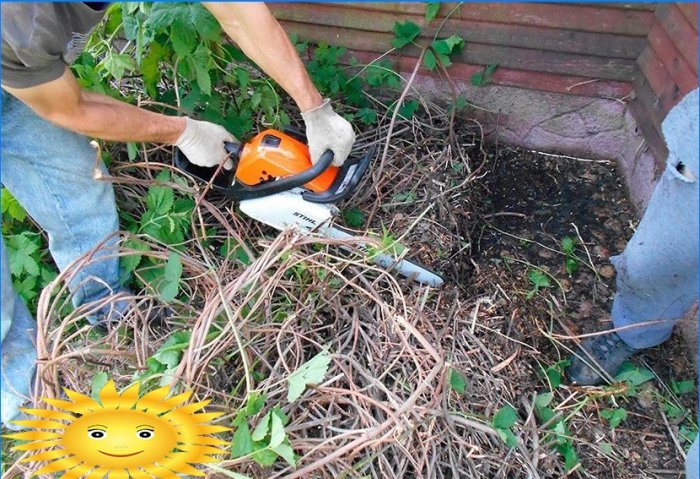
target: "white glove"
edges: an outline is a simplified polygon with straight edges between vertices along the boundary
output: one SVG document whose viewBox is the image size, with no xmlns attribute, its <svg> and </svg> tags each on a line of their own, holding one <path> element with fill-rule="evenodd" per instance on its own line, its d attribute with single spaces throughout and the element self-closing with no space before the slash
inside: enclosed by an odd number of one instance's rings
<svg viewBox="0 0 700 479">
<path fill-rule="evenodd" d="M 176 142 L 175 145 L 179 147 L 190 162 L 196 165 L 206 167 L 212 167 L 217 166 L 226 160 L 224 168 L 228 170 L 232 168 L 233 164 L 224 148 L 224 142 L 237 142 L 236 138 L 221 126 L 210 122 L 194 120 L 186 116 L 186 128 Z"/>
<path fill-rule="evenodd" d="M 355 139 L 355 135 L 352 125 L 342 117 L 334 112 L 329 99 L 325 99 L 321 105 L 302 114 L 306 127 L 306 132 L 312 163 L 316 163 L 322 154 L 329 149 L 333 151 L 334 155 L 333 166 L 339 166 L 343 164 L 350 152 Z"/>
</svg>

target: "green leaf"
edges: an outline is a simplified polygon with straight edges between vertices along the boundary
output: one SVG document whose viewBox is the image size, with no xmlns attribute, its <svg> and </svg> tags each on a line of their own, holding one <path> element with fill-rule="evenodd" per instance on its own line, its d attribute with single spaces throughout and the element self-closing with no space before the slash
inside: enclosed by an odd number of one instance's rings
<svg viewBox="0 0 700 479">
<path fill-rule="evenodd" d="M 573 258 L 567 258 L 565 263 L 565 267 L 567 274 L 571 275 L 575 273 L 578 269 L 578 262 Z"/>
<path fill-rule="evenodd" d="M 530 283 L 537 289 L 549 287 L 551 286 L 548 276 L 543 272 L 539 270 L 534 269 L 529 271 L 528 278 Z"/>
<path fill-rule="evenodd" d="M 517 439 L 510 429 L 497 428 L 495 429 L 499 436 L 504 442 L 507 446 L 512 448 L 517 446 Z"/>
<path fill-rule="evenodd" d="M 270 425 L 271 413 L 268 411 L 259 422 L 253 432 L 251 438 L 252 436 L 253 441 L 263 441 L 268 434 L 270 429 Z"/>
<path fill-rule="evenodd" d="M 136 253 L 125 256 L 120 257 L 120 267 L 127 273 L 131 273 L 137 268 L 140 263 L 142 258 L 141 254 Z M 150 251 L 150 247 L 145 242 L 131 238 L 124 242 L 124 248 L 128 250 L 129 249 L 146 252 Z"/>
<path fill-rule="evenodd" d="M 213 17 L 211 13 L 200 4 L 196 2 L 190 3 L 166 2 L 154 2 L 149 18 L 146 23 L 155 31 L 164 30 L 176 22 L 186 24 L 196 30 L 203 39 L 217 41 L 220 39 L 221 29 L 219 22 Z"/>
<path fill-rule="evenodd" d="M 247 89 L 250 77 L 250 75 L 248 71 L 242 68 L 236 68 L 236 75 L 238 82 L 239 87 L 242 92 L 245 92 Z"/>
<path fill-rule="evenodd" d="M 623 381 L 632 386 L 638 386 L 646 382 L 655 378 L 655 376 L 650 370 L 636 366 L 627 360 L 621 367 L 615 378 L 616 381 Z"/>
<path fill-rule="evenodd" d="M 517 418 L 517 414 L 514 408 L 509 405 L 505 405 L 496 413 L 492 421 L 493 426 L 498 429 L 507 429 L 513 426 L 516 422 Z"/>
<path fill-rule="evenodd" d="M 174 191 L 171 187 L 152 185 L 149 189 L 146 199 L 146 204 L 147 208 L 157 215 L 163 215 L 169 212 L 173 205 L 175 197 Z"/>
<path fill-rule="evenodd" d="M 308 385 L 313 385 L 321 383 L 324 379 L 331 361 L 331 358 L 326 351 L 322 351 L 313 358 L 301 366 L 289 376 L 288 381 L 289 388 L 287 398 L 288 401 L 292 402 L 299 398 Z"/>
<path fill-rule="evenodd" d="M 344 210 L 343 209 L 342 216 L 347 226 L 353 228 L 359 228 L 363 226 L 364 222 L 364 215 L 361 210 L 355 207 L 352 207 Z"/>
<path fill-rule="evenodd" d="M 571 471 L 575 467 L 578 465 L 579 461 L 575 450 L 573 446 L 569 441 L 565 445 L 562 453 L 564 457 L 565 463 L 565 467 L 567 471 Z"/>
<path fill-rule="evenodd" d="M 273 449 L 273 450 L 280 445 L 287 438 L 282 421 L 278 414 L 271 414 L 270 439 L 269 447 Z"/>
<path fill-rule="evenodd" d="M 423 57 L 423 61 L 424 65 L 428 70 L 433 71 L 434 71 L 437 66 L 437 60 L 433 52 L 434 51 L 427 49 Z"/>
<path fill-rule="evenodd" d="M 553 393 L 549 392 L 541 393 L 536 396 L 534 404 L 536 408 L 541 409 L 546 407 L 550 404 L 553 399 Z"/>
<path fill-rule="evenodd" d="M 429 23 L 435 18 L 439 10 L 440 6 L 440 2 L 428 2 L 426 7 L 425 18 L 426 22 Z"/>
<path fill-rule="evenodd" d="M 188 23 L 177 19 L 172 25 L 170 38 L 173 49 L 178 57 L 184 58 L 192 53 L 198 44 L 196 30 Z"/>
<path fill-rule="evenodd" d="M 695 383 L 693 379 L 689 380 L 679 381 L 672 380 L 671 385 L 672 391 L 677 395 L 681 395 L 691 393 L 695 391 Z"/>
<path fill-rule="evenodd" d="M 165 267 L 164 276 L 168 281 L 178 282 L 180 281 L 183 270 L 182 262 L 179 254 L 174 252 L 170 252 L 167 262 Z"/>
<path fill-rule="evenodd" d="M 91 396 L 94 400 L 98 401 L 100 392 L 108 382 L 108 377 L 107 373 L 103 372 L 96 372 L 92 379 L 91 386 Z"/>
<path fill-rule="evenodd" d="M 613 445 L 607 442 L 599 442 L 598 445 L 601 451 L 605 454 L 609 456 L 613 455 Z"/>
<path fill-rule="evenodd" d="M 405 101 L 399 109 L 398 114 L 404 118 L 408 119 L 412 118 L 414 114 L 417 110 L 419 106 L 418 100 L 411 100 L 409 101 Z"/>
<path fill-rule="evenodd" d="M 466 382 L 464 376 L 457 370 L 451 367 L 448 374 L 450 387 L 458 393 L 460 394 L 464 394 L 466 390 Z"/>
<path fill-rule="evenodd" d="M 287 443 L 283 443 L 271 449 L 288 462 L 291 467 L 296 467 L 296 458 L 293 450 L 291 446 Z"/>
<path fill-rule="evenodd" d="M 600 414 L 604 419 L 608 420 L 611 429 L 615 429 L 621 422 L 627 418 L 627 411 L 623 408 L 618 408 L 614 409 L 606 409 L 601 411 Z"/>
<path fill-rule="evenodd" d="M 478 72 L 471 76 L 471 81 L 472 85 L 479 87 L 487 85 L 491 80 L 491 78 L 498 66 L 498 64 L 494 64 L 486 67 L 480 72 Z"/>
<path fill-rule="evenodd" d="M 129 142 L 125 145 L 127 145 L 127 152 L 128 158 L 130 161 L 134 161 L 138 156 L 138 148 L 136 144 L 137 143 Z"/>
<path fill-rule="evenodd" d="M 369 125 L 376 123 L 377 119 L 377 113 L 374 109 L 363 107 L 358 110 L 356 114 L 358 119 L 364 124 Z"/>
<path fill-rule="evenodd" d="M 411 43 L 421 32 L 421 28 L 416 24 L 410 21 L 406 21 L 403 23 L 396 22 L 393 31 L 396 37 L 391 41 L 392 46 L 399 49 Z"/>
<path fill-rule="evenodd" d="M 561 240 L 561 245 L 562 251 L 568 255 L 573 254 L 575 247 L 575 240 L 567 236 L 566 236 Z"/>
<path fill-rule="evenodd" d="M 276 460 L 278 456 L 276 452 L 268 448 L 264 448 L 254 452 L 252 456 L 253 460 L 257 462 L 260 466 L 266 467 L 271 466 Z"/>
<path fill-rule="evenodd" d="M 108 53 L 100 64 L 103 69 L 112 77 L 118 80 L 122 78 L 127 70 L 131 71 L 136 68 L 135 62 L 131 56 L 127 54 L 119 54 L 111 52 Z"/>
<path fill-rule="evenodd" d="M 263 408 L 267 398 L 266 394 L 262 394 L 257 392 L 252 392 L 247 400 L 245 412 L 247 416 L 253 416 L 259 413 Z"/>
<path fill-rule="evenodd" d="M 685 415 L 685 409 L 681 408 L 676 405 L 666 401 L 663 406 L 665 412 L 669 417 L 673 419 L 681 417 Z"/>
<path fill-rule="evenodd" d="M 8 189 L 3 187 L 2 190 L 0 202 L 2 213 L 19 222 L 23 222 L 26 217 L 26 212 L 19 202 L 13 196 Z"/>
<path fill-rule="evenodd" d="M 231 453 L 234 459 L 245 456 L 253 452 L 253 442 L 248 425 L 245 421 L 236 430 L 233 436 L 231 444 Z"/>
<path fill-rule="evenodd" d="M 211 78 L 209 71 L 210 54 L 207 49 L 200 46 L 195 54 L 191 58 L 195 71 L 197 83 L 203 95 L 210 96 L 212 91 L 211 84 Z"/>
<path fill-rule="evenodd" d="M 29 232 L 23 232 L 23 233 L 6 237 L 5 242 L 8 258 L 10 271 L 13 276 L 19 276 L 25 271 L 32 276 L 38 276 L 40 273 L 39 265 L 34 256 L 39 251 L 39 243 L 37 235 Z"/>
<path fill-rule="evenodd" d="M 37 276 L 28 276 L 21 281 L 14 279 L 12 282 L 13 287 L 16 292 L 27 302 L 31 301 L 38 296 L 37 280 Z"/>
</svg>

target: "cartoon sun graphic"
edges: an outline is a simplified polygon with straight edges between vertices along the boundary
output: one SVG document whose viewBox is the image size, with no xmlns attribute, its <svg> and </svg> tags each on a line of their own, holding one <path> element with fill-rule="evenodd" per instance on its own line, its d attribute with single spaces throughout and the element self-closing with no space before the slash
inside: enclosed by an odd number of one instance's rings
<svg viewBox="0 0 700 479">
<path fill-rule="evenodd" d="M 205 476 L 192 465 L 216 462 L 213 456 L 225 452 L 218 447 L 228 443 L 208 435 L 229 430 L 225 427 L 207 424 L 222 413 L 196 413 L 210 402 L 208 401 L 186 404 L 191 395 L 191 391 L 168 398 L 169 388 L 163 387 L 139 397 L 139 383 L 135 384 L 118 393 L 113 382 L 109 381 L 99 394 L 100 402 L 72 390 L 64 389 L 70 401 L 42 398 L 57 409 L 24 409 L 23 411 L 40 419 L 14 421 L 19 425 L 34 429 L 5 436 L 13 439 L 33 441 L 16 446 L 15 450 L 31 451 L 48 450 L 35 453 L 22 462 L 50 461 L 34 474 L 53 474 L 63 471 L 62 479 L 130 479 L 179 479 L 177 474 Z"/>
</svg>

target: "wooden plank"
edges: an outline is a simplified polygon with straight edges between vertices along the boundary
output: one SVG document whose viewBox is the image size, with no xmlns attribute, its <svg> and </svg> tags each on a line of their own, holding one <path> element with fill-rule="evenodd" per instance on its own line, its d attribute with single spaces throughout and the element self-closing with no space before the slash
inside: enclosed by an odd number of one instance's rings
<svg viewBox="0 0 700 479">
<path fill-rule="evenodd" d="M 655 23 L 650 32 L 648 39 L 649 43 L 657 56 L 663 64 L 666 70 L 679 88 L 682 96 L 698 86 L 698 77 L 685 60 L 674 43 L 663 28 L 659 23 Z"/>
<path fill-rule="evenodd" d="M 603 58 L 583 55 L 510 47 L 487 45 L 469 42 L 463 51 L 453 56 L 453 62 L 485 65 L 497 63 L 503 67 L 522 70 L 561 74 L 608 80 L 632 81 L 637 71 L 636 63 L 632 60 Z M 361 32 L 331 27 L 281 21 L 288 33 L 296 33 L 299 37 L 307 40 L 345 46 L 351 49 L 382 53 L 388 51 L 393 34 L 373 32 Z M 400 52 L 409 56 L 418 57 L 418 49 L 414 47 L 407 47 Z"/>
<path fill-rule="evenodd" d="M 683 14 L 691 25 L 697 32 L 698 28 L 698 2 L 678 2 L 677 5 L 679 9 Z"/>
<path fill-rule="evenodd" d="M 488 44 L 592 55 L 596 56 L 616 58 L 636 59 L 646 44 L 645 38 L 640 37 L 606 34 L 487 22 L 478 22 L 451 18 L 446 21 L 440 31 L 440 37 L 447 37 L 453 34 L 459 34 L 465 41 Z M 269 4 L 277 19 L 303 23 L 378 32 L 392 32 L 397 19 L 394 13 L 377 11 L 370 14 L 358 14 L 358 10 L 348 9 L 342 4 L 325 5 L 313 4 L 295 4 L 288 8 L 282 8 L 275 4 Z M 424 18 L 420 17 L 414 21 L 424 29 L 420 37 L 428 44 L 437 33 L 439 22 L 433 22 L 426 27 Z"/>
<path fill-rule="evenodd" d="M 643 75 L 639 75 L 633 83 L 634 93 L 635 98 L 643 103 L 646 117 L 658 130 L 660 132 L 660 126 L 667 112 L 663 108 L 661 102 L 649 83 Z"/>
<path fill-rule="evenodd" d="M 658 98 L 664 113 L 669 111 L 671 107 L 677 103 L 681 98 L 680 89 L 673 80 L 661 61 L 656 55 L 654 51 L 651 47 L 646 47 L 642 53 L 638 61 L 641 72 L 649 83 L 652 89 Z"/>
<path fill-rule="evenodd" d="M 579 5 L 592 6 L 604 8 L 626 9 L 631 10 L 649 11 L 654 12 L 658 4 L 649 2 L 627 3 L 618 3 L 610 2 L 612 3 L 582 2 L 575 2 Z"/>
<path fill-rule="evenodd" d="M 492 84 L 533 90 L 582 96 L 623 99 L 632 92 L 632 84 L 628 82 L 606 81 L 592 81 L 588 78 L 517 70 L 499 67 L 492 77 Z M 453 81 L 469 84 L 472 75 L 483 70 L 482 65 L 455 64 L 449 68 L 448 72 Z M 396 61 L 395 69 L 402 74 L 410 74 L 415 66 L 416 58 L 401 56 Z M 349 54 L 364 64 L 368 64 L 377 58 L 377 54 L 372 52 L 351 50 Z M 439 75 L 422 68 L 418 71 L 421 75 L 439 77 Z"/>
<path fill-rule="evenodd" d="M 514 3 L 469 3 L 464 5 L 452 16 L 465 20 L 481 21 L 535 26 L 627 35 L 646 36 L 653 22 L 654 13 L 647 11 L 600 8 L 596 6 L 586 6 L 570 4 Z M 417 3 L 347 3 L 346 6 L 360 11 L 381 11 L 395 13 L 397 20 L 401 20 L 404 14 L 422 16 L 425 11 L 425 4 Z M 441 8 L 441 12 L 449 12 L 450 7 L 446 5 Z"/>
<path fill-rule="evenodd" d="M 645 140 L 645 142 L 654 156 L 656 169 L 659 172 L 664 171 L 666 159 L 668 156 L 668 149 L 659 130 L 649 120 L 642 102 L 637 99 L 630 103 L 630 110 L 634 118 L 638 128 Z"/>
<path fill-rule="evenodd" d="M 697 75 L 698 72 L 698 32 L 681 12 L 675 4 L 664 4 L 658 8 L 656 14 L 661 24 L 686 61 Z"/>
</svg>

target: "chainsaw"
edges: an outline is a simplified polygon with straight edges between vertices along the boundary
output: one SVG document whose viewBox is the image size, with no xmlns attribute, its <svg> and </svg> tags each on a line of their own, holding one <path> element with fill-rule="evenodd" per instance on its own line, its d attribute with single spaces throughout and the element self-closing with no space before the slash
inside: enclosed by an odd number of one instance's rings
<svg viewBox="0 0 700 479">
<path fill-rule="evenodd" d="M 211 184 L 211 189 L 239 203 L 240 210 L 250 217 L 279 230 L 295 227 L 304 232 L 314 232 L 327 238 L 339 240 L 353 238 L 353 234 L 332 224 L 332 220 L 338 213 L 337 202 L 348 197 L 356 188 L 369 166 L 376 152 L 376 147 L 371 147 L 360 157 L 347 159 L 341 167 L 332 166 L 333 152 L 327 149 L 316 163 L 312 164 L 305 136 L 297 129 L 287 128 L 282 132 L 270 129 L 261 132 L 246 144 L 226 142 L 224 146 L 234 166 L 229 170 L 222 169 L 214 178 L 218 166 L 204 167 L 192 164 L 180 150 L 176 149 L 175 166 L 203 184 Z M 405 259 L 398 259 L 389 253 L 370 254 L 371 261 L 384 268 L 433 287 L 441 285 L 444 281 L 439 275 L 412 261 Z M 357 248 L 369 253 L 369 245 L 359 244 Z"/>
</svg>

